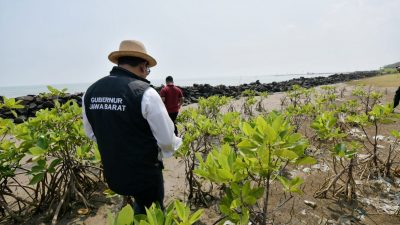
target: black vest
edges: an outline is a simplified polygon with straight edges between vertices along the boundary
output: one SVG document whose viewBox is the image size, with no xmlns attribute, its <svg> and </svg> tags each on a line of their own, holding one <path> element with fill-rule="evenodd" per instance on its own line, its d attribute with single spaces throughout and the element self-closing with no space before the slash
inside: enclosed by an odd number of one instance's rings
<svg viewBox="0 0 400 225">
<path fill-rule="evenodd" d="M 109 75 L 99 80 L 90 86 L 85 94 L 84 101 L 85 109 L 88 120 L 91 125 L 97 141 L 102 160 L 105 177 L 110 189 L 119 194 L 124 195 L 133 195 L 134 193 L 145 189 L 154 183 L 154 178 L 161 176 L 161 162 L 158 161 L 158 149 L 157 142 L 153 135 L 147 120 L 143 118 L 141 110 L 141 103 L 143 95 L 146 89 L 150 88 L 150 82 L 120 67 L 114 67 Z"/>
</svg>

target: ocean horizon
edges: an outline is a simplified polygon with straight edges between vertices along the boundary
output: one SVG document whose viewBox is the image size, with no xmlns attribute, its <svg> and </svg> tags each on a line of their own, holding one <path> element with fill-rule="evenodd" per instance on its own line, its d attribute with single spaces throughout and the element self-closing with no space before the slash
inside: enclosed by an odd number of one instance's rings
<svg viewBox="0 0 400 225">
<path fill-rule="evenodd" d="M 271 75 L 249 76 L 238 76 L 220 77 L 222 76 L 213 77 L 193 78 L 189 77 L 184 79 L 175 78 L 175 85 L 184 87 L 185 86 L 191 86 L 194 84 L 209 84 L 214 86 L 219 85 L 233 86 L 248 83 L 254 82 L 258 80 L 262 83 L 266 83 L 286 81 L 296 78 L 303 77 L 309 78 L 321 76 L 324 78 L 335 73 L 308 73 L 306 74 L 287 74 Z M 0 87 L 0 96 L 5 96 L 8 98 L 12 98 L 21 96 L 32 95 L 36 95 L 41 93 L 48 92 L 47 86 L 49 85 L 60 90 L 66 88 L 67 88 L 67 93 L 71 93 L 84 92 L 92 83 L 71 83 L 69 84 L 51 84 L 35 85 L 13 86 L 6 86 Z M 153 79 L 149 78 L 150 83 L 155 86 L 160 86 L 165 83 L 164 79 Z"/>
</svg>

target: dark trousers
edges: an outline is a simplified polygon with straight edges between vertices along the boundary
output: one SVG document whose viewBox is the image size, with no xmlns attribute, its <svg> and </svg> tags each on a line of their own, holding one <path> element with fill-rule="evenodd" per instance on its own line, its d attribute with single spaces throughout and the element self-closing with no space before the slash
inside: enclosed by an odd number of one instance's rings
<svg viewBox="0 0 400 225">
<path fill-rule="evenodd" d="M 157 179 L 156 184 L 140 192 L 135 194 L 133 197 L 135 201 L 134 204 L 134 209 L 135 215 L 140 214 L 146 214 L 145 207 L 149 208 L 153 204 L 151 203 L 156 203 L 163 211 L 164 209 L 163 201 L 164 199 L 164 184 L 162 175 Z"/>
<path fill-rule="evenodd" d="M 393 108 L 395 108 L 399 105 L 400 97 L 400 87 L 399 87 L 396 92 L 394 98 Z"/>
<path fill-rule="evenodd" d="M 178 112 L 173 112 L 175 113 L 169 113 L 168 112 L 169 116 L 173 122 L 174 124 L 174 132 L 176 136 L 178 135 L 178 131 L 176 125 L 176 119 L 178 115 Z"/>
</svg>

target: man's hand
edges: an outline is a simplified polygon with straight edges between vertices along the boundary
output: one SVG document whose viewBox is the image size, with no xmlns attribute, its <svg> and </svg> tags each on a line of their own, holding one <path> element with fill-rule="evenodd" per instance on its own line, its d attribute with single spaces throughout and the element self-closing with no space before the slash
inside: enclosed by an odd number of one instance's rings
<svg viewBox="0 0 400 225">
<path fill-rule="evenodd" d="M 184 97 L 181 97 L 179 100 L 179 104 L 178 102 L 179 106 L 182 106 L 184 102 Z"/>
</svg>

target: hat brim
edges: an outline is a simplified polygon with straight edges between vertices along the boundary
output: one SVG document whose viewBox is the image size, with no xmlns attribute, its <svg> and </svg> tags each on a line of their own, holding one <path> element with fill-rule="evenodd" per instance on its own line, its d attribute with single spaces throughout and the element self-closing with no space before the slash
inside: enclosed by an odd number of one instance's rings
<svg viewBox="0 0 400 225">
<path fill-rule="evenodd" d="M 118 64 L 118 58 L 125 56 L 129 56 L 141 58 L 147 61 L 149 67 L 153 67 L 153 66 L 157 65 L 157 61 L 154 58 L 147 54 L 141 52 L 129 51 L 115 51 L 111 53 L 110 53 L 108 57 L 108 59 L 112 62 L 116 64 Z"/>
</svg>

